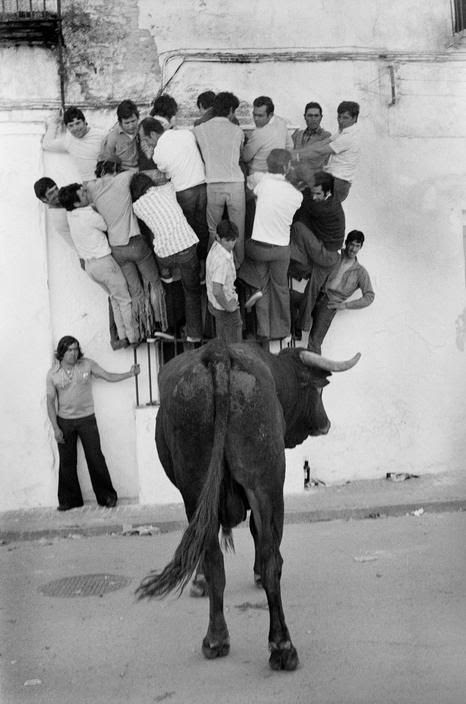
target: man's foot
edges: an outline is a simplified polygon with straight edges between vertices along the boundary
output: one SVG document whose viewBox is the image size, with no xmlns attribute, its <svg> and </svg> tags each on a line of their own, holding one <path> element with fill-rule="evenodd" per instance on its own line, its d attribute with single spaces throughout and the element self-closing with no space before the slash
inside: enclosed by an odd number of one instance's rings
<svg viewBox="0 0 466 704">
<path fill-rule="evenodd" d="M 174 335 L 168 333 L 160 332 L 162 331 L 158 331 L 154 333 L 153 338 L 157 340 L 169 341 L 173 341 L 176 339 Z"/>
<path fill-rule="evenodd" d="M 109 498 L 104 502 L 106 503 L 100 504 L 103 506 L 107 508 L 114 508 L 117 504 L 117 498 Z"/>
<path fill-rule="evenodd" d="M 77 508 L 81 508 L 83 505 L 83 503 L 74 505 L 64 504 L 59 504 L 57 508 L 58 511 L 66 511 L 71 510 Z"/>
<path fill-rule="evenodd" d="M 245 308 L 248 310 L 254 306 L 257 302 L 259 300 L 263 297 L 263 295 L 262 291 L 258 290 L 257 290 L 249 297 L 245 303 Z"/>
<path fill-rule="evenodd" d="M 126 338 L 122 338 L 124 339 L 111 340 L 111 343 L 110 341 L 111 346 L 114 351 L 127 348 L 130 344 L 128 339 Z"/>
</svg>

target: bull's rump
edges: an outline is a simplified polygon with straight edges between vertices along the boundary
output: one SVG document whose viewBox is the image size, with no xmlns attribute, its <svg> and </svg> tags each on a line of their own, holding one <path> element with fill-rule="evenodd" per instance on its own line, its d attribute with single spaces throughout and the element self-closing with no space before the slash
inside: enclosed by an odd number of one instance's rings
<svg viewBox="0 0 466 704">
<path fill-rule="evenodd" d="M 195 502 L 204 482 L 212 452 L 216 406 L 212 371 L 205 363 L 205 347 L 195 352 L 181 355 L 163 367 L 159 378 L 160 404 L 156 425 L 156 439 L 159 456 L 169 478 L 181 492 L 186 503 Z M 276 394 L 274 379 L 266 363 L 251 345 L 238 344 L 227 347 L 231 362 L 229 392 L 229 408 L 224 450 L 224 458 L 228 472 L 244 489 L 253 488 L 263 481 L 277 483 L 277 488 L 283 484 L 285 464 L 284 447 L 284 421 L 281 407 Z"/>
</svg>

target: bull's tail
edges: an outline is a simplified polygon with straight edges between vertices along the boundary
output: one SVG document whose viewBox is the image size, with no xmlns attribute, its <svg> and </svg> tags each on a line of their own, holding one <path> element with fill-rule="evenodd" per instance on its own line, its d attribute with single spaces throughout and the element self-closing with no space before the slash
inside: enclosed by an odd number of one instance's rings
<svg viewBox="0 0 466 704">
<path fill-rule="evenodd" d="M 193 574 L 207 545 L 218 536 L 219 526 L 219 510 L 220 490 L 224 472 L 224 452 L 225 438 L 228 424 L 229 406 L 230 359 L 226 345 L 218 339 L 206 346 L 202 359 L 211 370 L 214 392 L 214 437 L 212 453 L 204 486 L 200 495 L 195 513 L 183 535 L 172 560 L 160 573 L 153 571 L 143 579 L 136 591 L 137 598 L 163 597 L 176 588 L 181 593 Z"/>
</svg>

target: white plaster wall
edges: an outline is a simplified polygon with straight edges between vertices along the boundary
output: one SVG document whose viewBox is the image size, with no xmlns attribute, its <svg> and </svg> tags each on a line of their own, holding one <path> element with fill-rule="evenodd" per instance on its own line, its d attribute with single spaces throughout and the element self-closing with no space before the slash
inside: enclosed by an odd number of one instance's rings
<svg viewBox="0 0 466 704">
<path fill-rule="evenodd" d="M 458 52 L 448 61 L 399 61 L 395 67 L 396 104 L 390 107 L 391 87 L 387 62 L 380 60 L 242 64 L 186 63 L 168 88 L 188 115 L 201 89 L 232 90 L 247 105 L 259 94 L 271 94 L 278 112 L 293 125 L 301 124 L 304 103 L 315 98 L 323 105 L 325 128 L 336 129 L 335 109 L 341 99 L 354 99 L 361 103 L 360 125 L 365 137 L 358 174 L 345 207 L 348 229 L 362 229 L 368 238 L 359 259 L 369 270 L 376 290 L 376 302 L 366 310 L 338 313 L 324 344 L 324 353 L 339 359 L 363 352 L 361 363 L 349 373 L 333 376 L 323 398 L 333 427 L 327 437 L 312 439 L 286 455 L 289 467 L 285 492 L 301 491 L 303 457 L 308 456 L 315 475 L 328 482 L 383 476 L 386 471 L 402 469 L 424 473 L 462 468 L 466 450 L 464 419 L 466 414 L 465 355 L 455 346 L 455 321 L 466 307 L 462 212 L 466 210 L 466 147 L 464 125 L 466 63 Z M 56 504 L 56 449 L 46 414 L 44 380 L 57 339 L 67 333 L 79 338 L 86 354 L 111 371 L 128 370 L 133 358 L 129 351 L 112 352 L 108 344 L 106 295 L 80 269 L 75 253 L 54 233 L 45 234 L 44 210 L 32 193 L 33 180 L 47 174 L 63 185 L 77 178 L 67 157 L 41 154 L 40 141 L 46 115 L 41 100 L 50 107 L 57 104 L 58 80 L 48 53 L 2 50 L 0 133 L 2 219 L 0 224 L 4 255 L 1 260 L 2 354 L 1 478 L 0 509 Z M 150 24 L 159 50 L 183 47 L 260 47 L 244 12 L 264 19 L 263 46 L 309 46 L 318 39 L 309 6 L 299 2 L 301 15 L 310 24 L 286 21 L 294 6 L 259 2 L 227 4 L 216 0 L 163 4 L 141 0 L 141 24 Z M 170 503 L 179 495 L 166 479 L 157 461 L 153 441 L 155 409 L 136 410 L 133 381 L 112 385 L 99 381 L 93 386 L 103 447 L 120 497 Z M 392 49 L 434 50 L 448 35 L 449 1 L 403 4 L 404 25 L 399 27 L 400 3 L 361 3 L 351 5 L 360 22 L 342 23 L 350 5 L 341 3 L 332 16 L 329 3 L 319 7 L 319 42 L 347 46 L 369 39 L 368 22 L 375 28 L 371 48 L 386 40 Z M 111 127 L 114 111 L 88 111 L 91 123 Z M 79 467 L 85 498 L 94 500 L 82 457 Z M 27 68 L 19 82 L 15 60 Z M 346 36 L 332 32 L 337 19 Z M 20 101 L 30 98 L 29 111 Z M 138 354 L 145 365 L 145 351 Z"/>
<path fill-rule="evenodd" d="M 0 364 L 2 399 L 0 410 L 0 509 L 24 506 L 47 505 L 51 504 L 56 482 L 56 472 L 49 425 L 46 419 L 45 392 L 45 379 L 50 353 L 51 326 L 47 282 L 46 242 L 43 219 L 30 186 L 30 179 L 41 175 L 40 125 L 15 123 L 0 124 L 0 193 L 1 205 L 0 234 L 3 254 L 0 258 L 0 294 L 1 360 Z"/>
<path fill-rule="evenodd" d="M 439 51 L 451 40 L 451 0 L 400 0 L 390 3 L 383 0 L 334 0 L 303 2 L 299 0 L 237 0 L 233 3 L 228 0 L 172 0 L 169 4 L 159 0 L 139 0 L 141 26 L 153 32 L 160 52 L 183 48 L 212 49 L 235 48 L 260 48 L 281 47 L 343 50 L 351 48 L 398 51 Z"/>
</svg>

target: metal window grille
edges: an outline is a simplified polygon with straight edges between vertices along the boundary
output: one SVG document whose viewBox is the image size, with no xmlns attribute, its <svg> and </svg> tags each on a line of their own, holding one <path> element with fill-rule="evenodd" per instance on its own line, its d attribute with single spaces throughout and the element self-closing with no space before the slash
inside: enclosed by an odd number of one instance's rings
<svg viewBox="0 0 466 704">
<path fill-rule="evenodd" d="M 455 32 L 461 32 L 465 29 L 466 11 L 466 0 L 454 0 L 454 26 Z"/>
<path fill-rule="evenodd" d="M 60 0 L 1 0 L 0 21 L 4 22 L 36 20 L 52 18 L 56 18 L 60 13 Z"/>
<path fill-rule="evenodd" d="M 186 351 L 186 344 L 184 340 L 176 339 L 172 341 L 161 339 L 149 339 L 134 350 L 134 363 L 140 365 L 141 371 L 140 375 L 134 378 L 136 407 L 157 406 L 160 400 L 158 382 L 158 374 L 162 366 L 174 357 Z M 277 352 L 285 346 L 283 340 L 268 340 L 269 347 L 272 352 Z M 254 340 L 246 340 L 243 342 L 255 344 Z M 293 338 L 289 345 L 295 346 Z"/>
</svg>

